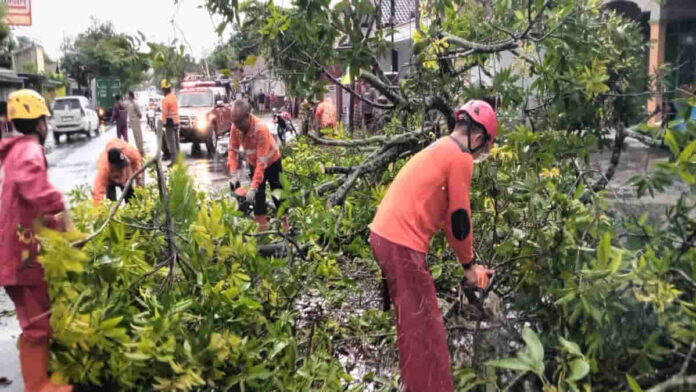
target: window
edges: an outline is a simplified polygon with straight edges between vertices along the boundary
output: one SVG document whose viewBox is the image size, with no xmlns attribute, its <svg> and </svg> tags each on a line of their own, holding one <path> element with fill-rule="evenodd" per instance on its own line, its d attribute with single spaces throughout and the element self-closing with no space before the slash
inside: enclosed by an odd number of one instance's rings
<svg viewBox="0 0 696 392">
<path fill-rule="evenodd" d="M 75 98 L 71 98 L 69 99 L 64 99 L 56 100 L 53 105 L 53 110 L 58 111 L 63 111 L 78 110 L 82 109 L 79 99 Z"/>
<path fill-rule="evenodd" d="M 178 95 L 179 106 L 184 107 L 209 107 L 213 106 L 214 102 L 212 102 L 213 95 L 209 92 L 185 92 Z"/>
</svg>

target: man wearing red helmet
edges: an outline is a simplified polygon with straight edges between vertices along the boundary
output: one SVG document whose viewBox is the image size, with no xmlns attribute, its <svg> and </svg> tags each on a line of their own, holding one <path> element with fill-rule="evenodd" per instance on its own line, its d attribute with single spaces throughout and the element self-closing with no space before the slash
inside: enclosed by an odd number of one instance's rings
<svg viewBox="0 0 696 392">
<path fill-rule="evenodd" d="M 455 111 L 456 128 L 449 136 L 443 137 L 411 158 L 397 175 L 379 206 L 371 226 L 370 244 L 385 278 L 395 309 L 400 368 L 406 392 L 450 392 L 454 390 L 444 323 L 438 305 L 434 283 L 426 264 L 426 256 L 432 236 L 442 229 L 465 271 L 465 283 L 485 289 L 494 271 L 474 263 L 473 240 L 469 194 L 475 158 L 489 151 L 497 135 L 498 127 L 497 117 L 492 107 L 484 101 L 475 100 L 467 103 Z"/>
</svg>

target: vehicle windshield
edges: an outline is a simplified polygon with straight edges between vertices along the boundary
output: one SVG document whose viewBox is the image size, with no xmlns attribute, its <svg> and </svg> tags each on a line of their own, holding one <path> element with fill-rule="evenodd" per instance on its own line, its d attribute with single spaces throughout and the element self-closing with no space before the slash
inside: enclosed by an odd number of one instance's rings
<svg viewBox="0 0 696 392">
<path fill-rule="evenodd" d="M 59 100 L 56 100 L 53 105 L 53 111 L 64 111 L 77 110 L 81 109 L 80 103 L 78 99 L 63 99 Z"/>
<path fill-rule="evenodd" d="M 213 106 L 212 98 L 212 94 L 208 92 L 188 92 L 184 93 L 180 93 L 178 97 L 178 103 L 180 107 L 209 107 Z"/>
</svg>

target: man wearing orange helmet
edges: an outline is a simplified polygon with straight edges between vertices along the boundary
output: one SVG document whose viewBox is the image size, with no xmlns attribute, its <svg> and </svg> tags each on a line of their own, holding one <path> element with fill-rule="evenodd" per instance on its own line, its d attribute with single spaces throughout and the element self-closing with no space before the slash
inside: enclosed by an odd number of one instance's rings
<svg viewBox="0 0 696 392">
<path fill-rule="evenodd" d="M 406 392 L 450 392 L 454 390 L 444 323 L 438 305 L 434 283 L 426 264 L 426 256 L 432 236 L 442 229 L 465 271 L 465 283 L 481 288 L 486 288 L 494 271 L 474 263 L 473 240 L 469 194 L 475 158 L 488 151 L 496 138 L 498 129 L 497 117 L 492 107 L 484 101 L 475 100 L 467 103 L 455 111 L 456 127 L 451 134 L 438 140 L 409 160 L 395 178 L 378 208 L 371 229 L 370 243 L 386 281 L 390 296 L 394 302 L 401 373 Z"/>
<path fill-rule="evenodd" d="M 62 195 L 48 180 L 46 159 L 43 146 L 48 131 L 47 118 L 51 115 L 44 99 L 36 91 L 25 89 L 11 93 L 8 99 L 8 117 L 17 132 L 0 142 L 0 283 L 13 301 L 22 331 L 18 345 L 25 392 L 71 392 L 73 387 L 53 384 L 48 376 L 49 344 L 51 333 L 49 292 L 42 265 L 38 261 L 39 243 L 36 233 L 38 223 L 56 229 L 71 230 L 72 224 Z"/>
</svg>

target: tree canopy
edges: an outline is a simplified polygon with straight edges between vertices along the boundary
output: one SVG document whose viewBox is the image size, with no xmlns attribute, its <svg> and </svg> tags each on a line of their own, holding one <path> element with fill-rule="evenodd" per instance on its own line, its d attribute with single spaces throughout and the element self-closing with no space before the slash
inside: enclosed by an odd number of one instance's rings
<svg viewBox="0 0 696 392">
<path fill-rule="evenodd" d="M 118 77 L 126 88 L 137 84 L 143 79 L 143 72 L 147 70 L 149 66 L 146 54 L 141 53 L 141 48 L 144 43 L 144 37 L 136 37 L 117 32 L 111 22 L 103 22 L 93 19 L 92 23 L 88 29 L 73 39 L 67 40 L 62 47 L 64 54 L 62 61 L 63 67 L 70 77 L 75 78 L 81 86 L 87 86 L 91 78 L 102 76 L 113 76 Z"/>
</svg>

